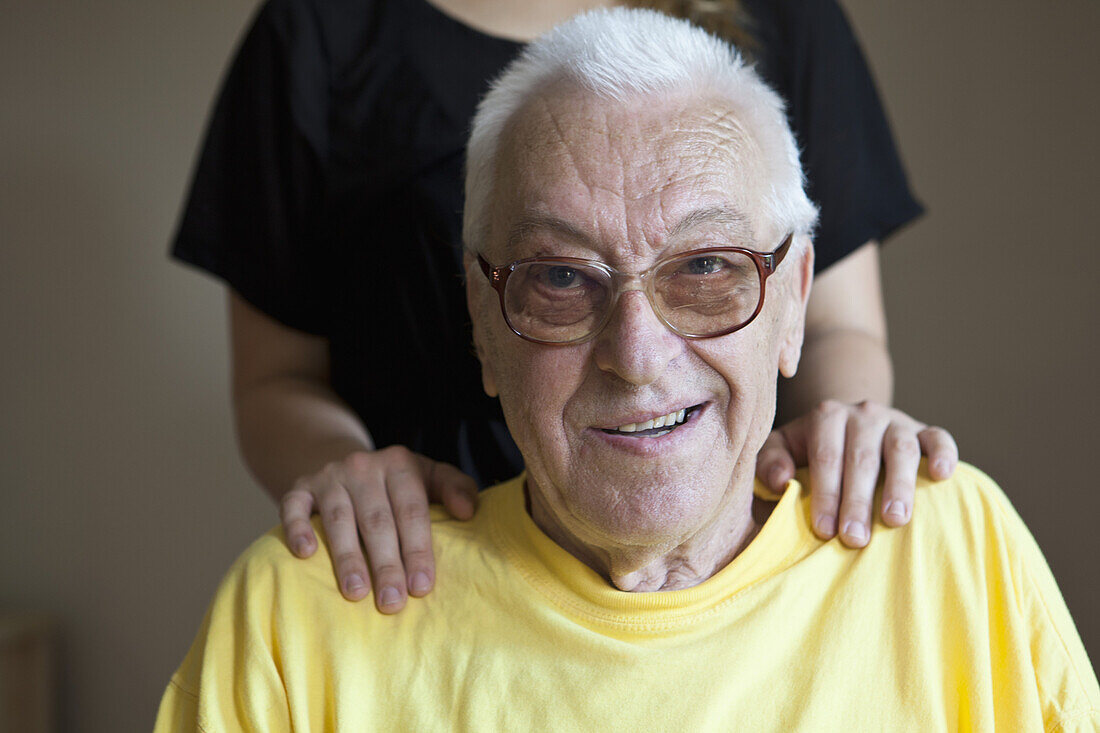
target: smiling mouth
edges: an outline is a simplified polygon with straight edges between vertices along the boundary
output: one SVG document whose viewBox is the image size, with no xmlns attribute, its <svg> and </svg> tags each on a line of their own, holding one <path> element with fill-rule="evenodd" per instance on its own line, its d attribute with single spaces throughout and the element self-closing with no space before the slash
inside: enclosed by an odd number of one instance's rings
<svg viewBox="0 0 1100 733">
<path fill-rule="evenodd" d="M 660 437 L 668 434 L 688 421 L 692 415 L 701 408 L 702 403 L 643 422 L 625 425 L 610 429 L 599 429 L 606 434 L 651 438 Z"/>
</svg>

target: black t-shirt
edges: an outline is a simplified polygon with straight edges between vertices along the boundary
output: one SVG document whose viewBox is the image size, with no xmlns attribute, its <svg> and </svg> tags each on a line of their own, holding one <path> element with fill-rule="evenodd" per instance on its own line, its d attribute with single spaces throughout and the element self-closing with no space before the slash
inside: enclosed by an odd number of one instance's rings
<svg viewBox="0 0 1100 733">
<path fill-rule="evenodd" d="M 333 388 L 359 415 L 379 447 L 396 443 L 459 466 L 484 486 L 516 474 L 523 463 L 504 426 L 498 403 L 484 396 L 470 335 L 461 277 L 462 172 L 465 141 L 475 105 L 491 79 L 518 53 L 521 45 L 473 30 L 422 0 L 269 0 L 260 10 L 229 71 L 214 110 L 173 249 L 174 256 L 218 276 L 249 302 L 288 326 L 329 339 Z M 811 196 L 822 208 L 814 246 L 820 270 L 872 239 L 880 240 L 921 212 L 909 192 L 871 77 L 846 20 L 833 0 L 757 0 L 746 3 L 759 45 L 753 52 L 759 73 L 788 100 L 788 115 L 802 151 Z"/>
</svg>

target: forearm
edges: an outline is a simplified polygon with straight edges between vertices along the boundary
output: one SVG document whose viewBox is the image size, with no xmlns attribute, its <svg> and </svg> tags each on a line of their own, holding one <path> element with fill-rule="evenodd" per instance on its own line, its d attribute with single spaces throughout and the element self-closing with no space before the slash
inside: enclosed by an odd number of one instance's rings
<svg viewBox="0 0 1100 733">
<path fill-rule="evenodd" d="M 342 459 L 354 452 L 373 449 L 373 442 L 356 415 L 326 384 L 303 377 L 282 376 L 271 378 L 242 390 L 234 397 L 234 411 L 238 441 L 242 456 L 254 477 L 276 501 L 292 488 L 296 479 L 315 473 L 330 462 Z"/>
<path fill-rule="evenodd" d="M 255 478 L 278 503 L 288 546 L 299 557 L 309 557 L 320 545 L 309 519 L 312 513 L 320 513 L 341 592 L 350 600 L 360 600 L 374 588 L 377 608 L 388 614 L 402 609 L 408 594 L 422 596 L 431 591 L 434 574 L 428 501 L 441 501 L 456 518 L 472 517 L 477 489 L 475 482 L 456 468 L 393 445 L 375 452 L 372 440 L 357 414 L 332 390 L 330 348 L 326 337 L 289 328 L 229 290 L 228 300 L 232 353 L 233 406 L 240 452 Z M 371 558 L 369 574 L 363 555 L 364 547 Z"/>
<path fill-rule="evenodd" d="M 780 383 L 780 423 L 808 413 L 825 399 L 854 404 L 867 399 L 888 406 L 892 403 L 893 381 L 892 363 L 888 349 L 887 330 L 879 273 L 878 245 L 869 242 L 820 274 L 815 280 L 808 304 L 802 356 L 796 376 Z"/>
<path fill-rule="evenodd" d="M 775 491 L 781 491 L 799 466 L 808 466 L 814 533 L 824 540 L 838 535 L 848 547 L 864 547 L 870 539 L 876 492 L 881 478 L 881 500 L 877 505 L 881 520 L 890 527 L 903 526 L 912 516 L 916 477 L 921 454 L 929 456 L 928 472 L 936 481 L 949 477 L 957 461 L 957 450 L 949 434 L 941 429 L 928 426 L 892 408 L 893 375 L 878 267 L 878 246 L 871 241 L 821 273 L 816 280 L 807 305 L 806 325 L 798 371 L 792 379 L 780 381 L 778 425 L 768 438 L 758 456 L 757 475 Z"/>
<path fill-rule="evenodd" d="M 805 414 L 821 402 L 828 399 L 851 403 L 870 400 L 887 405 L 892 403 L 893 383 L 892 362 L 884 338 L 859 330 L 834 329 L 820 334 L 808 334 L 798 372 L 794 378 L 782 382 L 780 390 L 780 422 Z"/>
</svg>

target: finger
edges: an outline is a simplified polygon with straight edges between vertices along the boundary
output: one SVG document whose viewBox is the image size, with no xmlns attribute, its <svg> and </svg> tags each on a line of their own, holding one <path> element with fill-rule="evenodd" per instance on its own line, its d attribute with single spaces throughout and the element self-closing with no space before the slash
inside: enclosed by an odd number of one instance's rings
<svg viewBox="0 0 1100 733">
<path fill-rule="evenodd" d="M 887 425 L 886 416 L 876 417 L 872 412 L 875 407 L 865 403 L 857 407 L 847 421 L 842 486 L 842 498 L 838 521 L 842 542 L 849 547 L 864 547 L 869 542 L 875 490 L 882 461 L 882 444 Z"/>
<path fill-rule="evenodd" d="M 467 520 L 472 518 L 476 509 L 477 485 L 472 478 L 450 464 L 433 461 L 430 470 L 428 484 L 429 488 L 428 495 L 434 501 L 440 502 L 455 519 Z"/>
<path fill-rule="evenodd" d="M 811 483 L 811 509 L 815 534 L 824 539 L 828 539 L 836 535 L 837 515 L 840 503 L 841 477 L 846 426 L 846 414 L 837 403 L 827 402 L 817 407 L 809 417 L 806 441 Z"/>
<path fill-rule="evenodd" d="M 331 486 L 321 494 L 318 503 L 340 589 L 345 598 L 355 601 L 364 598 L 370 591 L 370 583 L 365 562 L 360 548 L 355 509 L 346 487 L 341 484 Z"/>
<path fill-rule="evenodd" d="M 952 436 L 944 429 L 937 427 L 927 427 L 918 434 L 918 438 L 922 452 L 928 456 L 928 468 L 930 476 L 936 480 L 946 480 L 953 474 L 958 463 L 958 448 Z"/>
<path fill-rule="evenodd" d="M 399 539 L 400 554 L 408 592 L 414 596 L 423 596 L 430 592 L 434 583 L 434 559 L 431 542 L 431 529 L 428 502 L 428 494 L 423 475 L 418 471 L 403 467 L 388 474 L 386 480 L 387 488 Z M 379 601 L 382 605 L 393 606 L 393 602 L 381 603 L 394 595 L 383 598 L 388 592 L 388 570 L 372 565 L 372 569 L 379 580 Z M 386 608 L 387 612 L 400 608 Z"/>
<path fill-rule="evenodd" d="M 781 492 L 788 481 L 794 477 L 795 463 L 786 440 L 782 432 L 778 429 L 772 431 L 766 440 L 757 456 L 756 475 L 770 489 L 775 492 Z"/>
<path fill-rule="evenodd" d="M 316 549 L 317 541 L 310 520 L 314 505 L 313 495 L 304 487 L 297 487 L 286 494 L 282 499 L 279 506 L 280 520 L 283 526 L 288 546 L 297 557 L 304 558 L 310 557 Z"/>
<path fill-rule="evenodd" d="M 384 613 L 392 613 L 402 610 L 406 601 L 406 582 L 405 569 L 400 556 L 400 547 L 396 524 L 388 488 L 395 472 L 404 471 L 419 472 L 411 453 L 401 455 L 400 460 L 391 460 L 388 467 L 378 469 L 366 479 L 356 475 L 354 487 L 356 516 L 369 563 L 377 608 Z M 394 468 L 398 463 L 404 468 Z"/>
<path fill-rule="evenodd" d="M 884 486 L 881 513 L 883 521 L 889 526 L 901 526 L 907 523 L 911 517 L 914 504 L 916 475 L 918 471 L 921 453 L 919 444 L 913 427 L 893 423 L 887 428 L 883 442 L 883 459 L 885 466 Z"/>
<path fill-rule="evenodd" d="M 809 452 L 808 437 L 811 431 L 812 415 L 793 420 L 780 427 L 779 431 L 783 436 L 790 455 L 794 462 L 795 467 L 808 466 L 808 456 Z"/>
</svg>

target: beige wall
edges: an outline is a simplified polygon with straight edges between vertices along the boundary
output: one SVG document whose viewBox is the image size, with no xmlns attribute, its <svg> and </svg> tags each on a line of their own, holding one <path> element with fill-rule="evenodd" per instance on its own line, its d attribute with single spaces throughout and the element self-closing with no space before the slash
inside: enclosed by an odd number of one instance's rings
<svg viewBox="0 0 1100 733">
<path fill-rule="evenodd" d="M 1044 550 L 1096 667 L 1100 662 L 1100 494 L 1093 479 L 1100 431 L 1100 298 L 1095 284 L 1100 268 L 1100 135 L 1100 45 L 1091 37 L 1100 25 L 1100 4 L 1096 0 L 944 2 L 915 3 L 851 0 L 845 3 L 871 57 L 916 191 L 928 208 L 928 216 L 890 242 L 884 252 L 884 278 L 897 378 L 896 403 L 922 418 L 951 428 L 965 457 L 1000 482 Z"/>
<path fill-rule="evenodd" d="M 37 609 L 56 615 L 64 632 L 63 719 L 71 731 L 147 730 L 165 681 L 185 650 L 221 572 L 247 541 L 276 520 L 273 508 L 250 483 L 235 454 L 228 413 L 222 290 L 210 280 L 168 262 L 165 252 L 208 104 L 234 39 L 254 6 L 251 1 L 77 3 L 45 0 L 6 4 L 0 33 L 0 411 L 0 504 L 7 518 L 0 536 L 0 609 Z M 931 213 L 886 248 L 884 264 L 900 405 L 954 430 L 964 454 L 1001 481 L 1045 549 L 1094 660 L 1100 656 L 1100 596 L 1096 585 L 1100 494 L 1090 482 L 1098 424 L 1096 293 L 1100 187 L 1094 179 L 1100 118 L 1099 4 L 1095 0 L 931 2 L 846 1 L 871 58 L 915 186 Z"/>
</svg>

